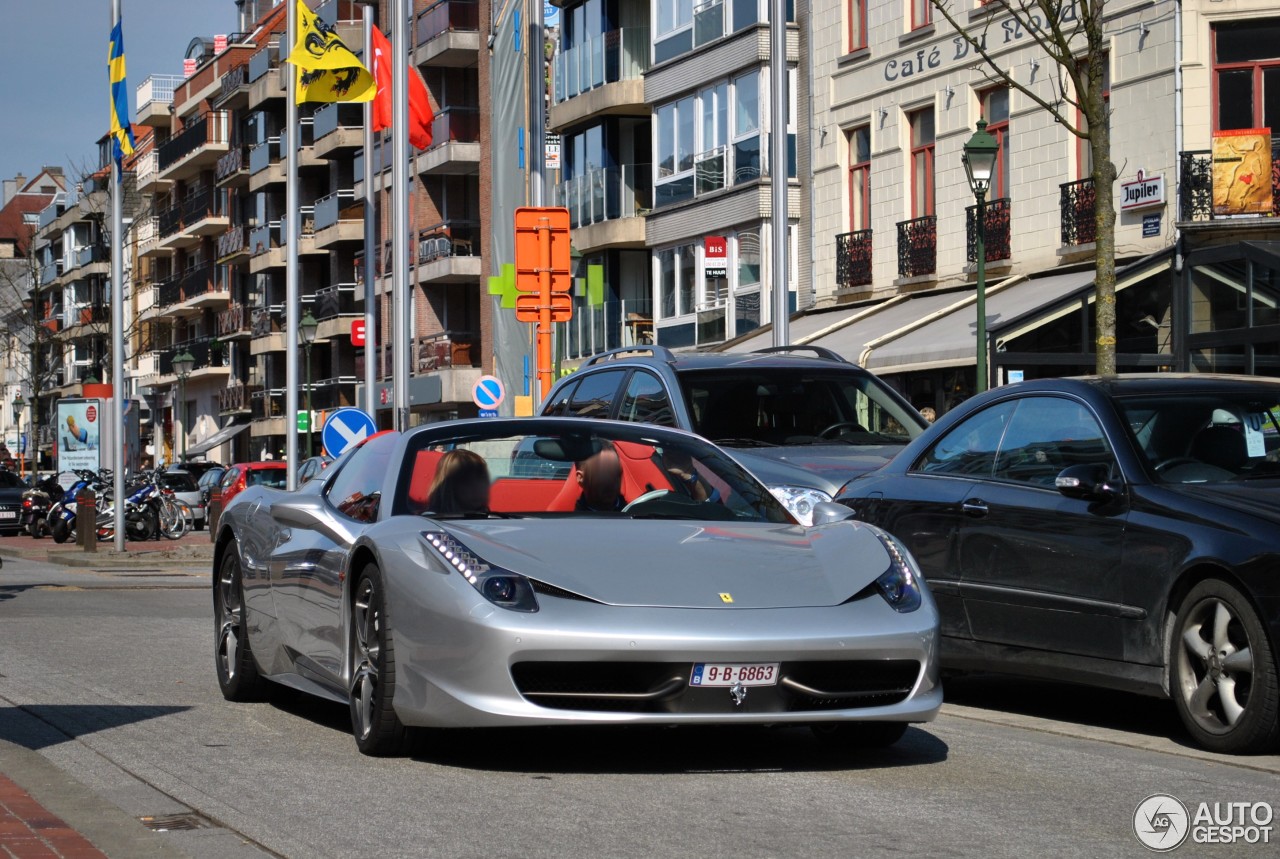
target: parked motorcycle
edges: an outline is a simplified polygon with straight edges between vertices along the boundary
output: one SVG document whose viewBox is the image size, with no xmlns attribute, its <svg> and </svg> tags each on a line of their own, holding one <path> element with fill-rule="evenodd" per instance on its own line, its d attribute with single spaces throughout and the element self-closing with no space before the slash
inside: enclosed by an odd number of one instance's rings
<svg viewBox="0 0 1280 859">
<path fill-rule="evenodd" d="M 48 532 L 47 515 L 55 499 L 60 499 L 63 494 L 63 489 L 54 476 L 38 482 L 23 493 L 22 500 L 21 522 L 23 530 L 34 538 L 38 539 Z"/>
<path fill-rule="evenodd" d="M 173 491 L 162 487 L 158 482 L 158 471 L 140 473 L 131 480 L 126 488 L 125 515 L 125 538 L 131 540 L 149 540 L 161 536 L 170 539 L 179 539 L 185 532 L 192 517 L 189 507 L 175 498 Z M 97 536 L 103 541 L 115 536 L 115 511 L 113 501 L 109 495 L 97 517 Z"/>
<path fill-rule="evenodd" d="M 86 488 L 92 488 L 99 496 L 103 493 L 110 482 L 109 474 L 104 478 L 105 471 L 97 473 L 85 470 L 73 471 L 77 479 L 49 509 L 46 520 L 49 531 L 55 542 L 60 544 L 76 538 L 76 500 L 79 493 Z"/>
</svg>

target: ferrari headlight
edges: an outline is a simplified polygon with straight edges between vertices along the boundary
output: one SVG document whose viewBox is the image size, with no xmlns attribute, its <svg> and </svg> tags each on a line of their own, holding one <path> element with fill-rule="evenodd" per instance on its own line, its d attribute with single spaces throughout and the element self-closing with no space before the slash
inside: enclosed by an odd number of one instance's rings
<svg viewBox="0 0 1280 859">
<path fill-rule="evenodd" d="M 909 552 L 894 538 L 881 534 L 880 539 L 890 557 L 890 568 L 876 580 L 876 585 L 884 599 L 897 611 L 903 613 L 912 612 L 920 607 L 922 600 L 920 577 Z"/>
<path fill-rule="evenodd" d="M 449 534 L 442 531 L 422 532 L 422 538 L 441 559 L 447 565 L 454 569 L 485 598 L 497 606 L 515 611 L 534 612 L 539 609 L 531 583 L 526 577 L 489 564 Z"/>
<path fill-rule="evenodd" d="M 801 524 L 808 526 L 812 525 L 814 505 L 819 502 L 829 502 L 833 498 L 828 494 L 820 490 L 804 487 L 788 485 L 772 485 L 768 487 L 771 492 Z"/>
</svg>

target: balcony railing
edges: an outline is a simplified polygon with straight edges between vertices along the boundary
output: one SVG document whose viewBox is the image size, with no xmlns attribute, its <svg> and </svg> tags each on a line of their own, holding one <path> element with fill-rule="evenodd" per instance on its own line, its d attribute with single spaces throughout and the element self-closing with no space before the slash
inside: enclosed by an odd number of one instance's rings
<svg viewBox="0 0 1280 859">
<path fill-rule="evenodd" d="M 573 318 L 568 322 L 555 325 L 561 342 L 565 344 L 567 358 L 576 359 L 599 353 L 614 348 L 654 343 L 652 303 L 649 299 L 609 300 L 595 307 L 586 306 L 585 302 L 575 306 Z"/>
<path fill-rule="evenodd" d="M 245 169 L 248 165 L 248 148 L 242 145 L 233 147 L 219 158 L 216 165 L 215 179 L 219 182 Z"/>
<path fill-rule="evenodd" d="M 1239 204 L 1226 199 L 1215 199 L 1213 184 L 1213 157 L 1210 151 L 1184 151 L 1179 153 L 1180 186 L 1179 191 L 1179 221 L 1210 221 L 1225 218 L 1237 218 L 1241 215 L 1253 214 L 1259 217 L 1271 217 L 1280 216 L 1280 137 L 1272 137 L 1271 142 L 1271 156 L 1270 179 L 1272 204 L 1268 211 L 1245 212 Z"/>
<path fill-rule="evenodd" d="M 351 315 L 357 312 L 355 300 L 356 284 L 352 283 L 337 284 L 316 290 L 312 306 L 312 312 L 317 322 L 335 318 L 341 315 Z"/>
<path fill-rule="evenodd" d="M 217 106 L 224 102 L 231 96 L 248 83 L 248 67 L 246 63 L 233 68 L 221 76 L 220 81 L 219 93 L 212 100 L 213 105 Z"/>
<path fill-rule="evenodd" d="M 278 306 L 272 307 L 259 307 L 251 308 L 250 314 L 251 318 L 251 331 L 254 338 L 263 337 L 282 330 L 283 325 L 282 320 L 283 307 Z"/>
<path fill-rule="evenodd" d="M 111 316 L 111 308 L 100 303 L 75 305 L 68 308 L 64 318 L 66 327 L 110 322 Z"/>
<path fill-rule="evenodd" d="M 153 149 L 140 156 L 135 162 L 135 181 L 138 186 L 145 186 L 158 171 L 158 152 Z"/>
<path fill-rule="evenodd" d="M 217 258 L 222 259 L 245 250 L 249 245 L 249 228 L 244 226 L 238 226 L 219 236 L 217 243 Z"/>
<path fill-rule="evenodd" d="M 419 233 L 418 250 L 418 262 L 423 263 L 446 257 L 459 256 L 475 256 L 480 254 L 480 230 L 478 222 L 458 221 L 451 221 L 422 229 Z M 358 274 L 362 269 L 363 256 L 357 262 L 356 270 Z M 391 272 L 388 265 L 386 274 Z"/>
<path fill-rule="evenodd" d="M 184 81 L 184 77 L 177 75 L 151 75 L 138 86 L 136 92 L 137 113 L 142 113 L 149 104 L 154 103 L 167 105 L 172 103 L 174 89 Z"/>
<path fill-rule="evenodd" d="M 1069 247 L 1093 243 L 1095 239 L 1096 227 L 1096 197 L 1093 178 L 1087 178 L 1060 185 L 1060 221 L 1061 243 L 1062 247 Z"/>
<path fill-rule="evenodd" d="M 164 209 L 159 212 L 157 217 L 160 237 L 163 239 L 180 231 L 182 227 L 182 204 L 178 203 Z"/>
<path fill-rule="evenodd" d="M 214 265 L 206 263 L 181 274 L 173 276 L 157 285 L 157 302 L 161 308 L 165 308 L 207 293 L 213 289 Z"/>
<path fill-rule="evenodd" d="M 158 375 L 174 375 L 173 362 L 174 357 L 184 351 L 189 352 L 195 360 L 192 369 L 194 371 L 208 368 L 225 366 L 226 346 L 214 338 L 203 338 L 182 343 L 176 343 L 169 350 L 158 351 Z"/>
<path fill-rule="evenodd" d="M 652 167 L 648 164 L 627 164 L 617 168 L 594 169 L 561 183 L 556 188 L 556 205 L 568 207 L 570 214 L 571 226 L 576 228 L 608 220 L 646 215 L 652 205 Z"/>
<path fill-rule="evenodd" d="M 229 143 L 230 115 L 227 111 L 209 111 L 190 123 L 168 141 L 159 147 L 159 169 L 164 170 L 207 144 L 225 144 Z"/>
<path fill-rule="evenodd" d="M 997 198 L 986 203 L 984 212 L 985 230 L 983 238 L 985 243 L 985 263 L 1011 259 L 1010 237 L 1011 227 L 1011 210 L 1009 198 Z M 977 205 L 966 208 L 967 259 L 971 263 L 977 263 Z"/>
<path fill-rule="evenodd" d="M 555 101 L 560 102 L 609 83 L 640 78 L 650 67 L 650 32 L 648 28 L 624 28 L 597 35 L 558 54 L 554 59 Z"/>
<path fill-rule="evenodd" d="M 261 143 L 249 147 L 249 173 L 254 175 L 267 168 L 280 157 L 280 137 L 273 137 Z"/>
<path fill-rule="evenodd" d="M 250 254 L 254 256 L 264 253 L 279 245 L 280 232 L 281 228 L 280 222 L 276 221 L 252 228 L 249 233 L 249 246 Z"/>
<path fill-rule="evenodd" d="M 250 399 L 252 416 L 254 420 L 259 420 L 282 417 L 285 395 L 285 389 L 259 389 L 251 392 Z"/>
<path fill-rule="evenodd" d="M 250 411 L 253 396 L 262 390 L 261 386 L 252 386 L 239 383 L 229 385 L 218 392 L 219 408 L 219 413 Z"/>
<path fill-rule="evenodd" d="M 259 79 L 271 69 L 278 65 L 278 54 L 277 45 L 271 44 L 257 52 L 249 59 L 247 81 L 251 83 Z"/>
<path fill-rule="evenodd" d="M 445 108 L 436 114 L 432 123 L 432 148 L 449 143 L 471 143 L 479 141 L 479 108 L 454 106 Z"/>
<path fill-rule="evenodd" d="M 85 266 L 93 263 L 106 261 L 110 258 L 106 248 L 97 244 L 85 246 L 77 250 L 75 254 L 75 263 L 77 268 Z"/>
<path fill-rule="evenodd" d="M 226 337 L 235 335 L 249 330 L 249 317 L 243 304 L 233 303 L 225 309 L 218 312 L 216 319 L 216 329 L 219 337 Z"/>
<path fill-rule="evenodd" d="M 313 236 L 316 228 L 315 211 L 315 206 L 299 206 L 300 226 L 299 232 L 300 236 Z M 280 236 L 287 236 L 287 215 L 282 215 L 280 221 Z"/>
<path fill-rule="evenodd" d="M 421 45 L 441 34 L 450 31 L 478 31 L 479 17 L 477 0 L 441 0 L 419 13 L 416 24 L 416 44 Z"/>
<path fill-rule="evenodd" d="M 449 331 L 426 337 L 418 338 L 418 373 L 458 366 L 479 366 L 479 337 L 473 332 L 457 332 Z"/>
<path fill-rule="evenodd" d="M 756 181 L 767 174 L 767 158 L 764 149 L 767 145 L 767 134 L 756 133 L 729 146 L 718 147 L 696 154 L 691 161 L 686 160 L 678 165 L 670 160 L 659 163 L 654 190 L 655 208 L 686 201 L 700 195 L 717 192 L 727 187 Z M 795 134 L 790 134 L 788 143 L 793 163 L 795 150 Z"/>
<path fill-rule="evenodd" d="M 215 193 L 211 188 L 206 187 L 198 190 L 184 198 L 181 204 L 182 208 L 182 217 L 184 226 L 189 226 L 209 217 L 222 215 L 220 205 L 221 195 Z"/>
<path fill-rule="evenodd" d="M 866 229 L 842 234 L 836 236 L 836 279 L 838 287 L 845 288 L 868 285 L 872 283 L 872 229 Z"/>
<path fill-rule="evenodd" d="M 356 105 L 334 102 L 317 109 L 312 118 L 313 122 L 313 138 L 318 141 L 341 128 L 356 129 L 362 128 L 363 120 L 363 114 L 360 105 Z"/>
<path fill-rule="evenodd" d="M 140 253 L 147 251 L 160 238 L 159 225 L 159 220 L 157 216 L 151 216 L 137 221 L 135 226 L 137 243 Z"/>
<path fill-rule="evenodd" d="M 898 270 L 900 278 L 910 278 L 934 273 L 936 269 L 937 227 L 937 217 L 932 215 L 897 223 Z"/>
<path fill-rule="evenodd" d="M 345 209 L 355 205 L 355 195 L 353 190 L 339 190 L 317 200 L 315 206 L 315 229 L 320 230 L 333 225 L 342 220 L 362 220 L 363 212 L 361 208 L 359 218 L 345 218 L 341 215 Z"/>
</svg>

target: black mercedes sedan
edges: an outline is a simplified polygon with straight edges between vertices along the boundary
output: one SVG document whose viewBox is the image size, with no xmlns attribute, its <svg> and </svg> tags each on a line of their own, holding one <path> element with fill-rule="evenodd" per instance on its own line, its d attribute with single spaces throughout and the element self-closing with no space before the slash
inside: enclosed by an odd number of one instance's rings
<svg viewBox="0 0 1280 859">
<path fill-rule="evenodd" d="M 943 668 L 1043 677 L 1172 697 L 1188 732 L 1204 747 L 1220 752 L 1259 753 L 1280 743 L 1277 643 L 1280 639 L 1280 379 L 1163 374 L 1042 380 L 1005 386 L 972 398 L 942 418 L 883 468 L 848 483 L 836 499 L 897 536 L 915 556 L 931 586 L 941 615 Z"/>
</svg>

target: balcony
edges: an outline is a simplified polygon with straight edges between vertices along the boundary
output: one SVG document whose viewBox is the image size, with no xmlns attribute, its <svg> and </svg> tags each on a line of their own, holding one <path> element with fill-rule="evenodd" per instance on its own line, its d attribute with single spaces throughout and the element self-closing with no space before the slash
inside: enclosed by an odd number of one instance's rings
<svg viewBox="0 0 1280 859">
<path fill-rule="evenodd" d="M 248 147 L 241 145 L 234 145 L 226 153 L 219 157 L 215 169 L 215 181 L 217 186 L 221 188 L 239 188 L 246 187 L 249 182 L 249 160 Z"/>
<path fill-rule="evenodd" d="M 417 265 L 417 283 L 421 285 L 474 282 L 481 276 L 480 231 L 478 222 L 454 221 L 435 225 L 419 231 Z"/>
<path fill-rule="evenodd" d="M 135 233 L 139 256 L 146 256 L 161 250 L 159 245 L 160 233 L 159 220 L 158 216 L 145 217 L 135 222 Z"/>
<path fill-rule="evenodd" d="M 279 221 L 276 221 L 256 226 L 249 231 L 248 239 L 250 258 L 249 266 L 252 273 L 258 273 L 274 266 L 275 262 L 272 258 L 273 252 L 279 251 L 281 243 L 281 225 Z M 278 264 L 283 265 L 282 256 Z"/>
<path fill-rule="evenodd" d="M 314 148 L 314 121 L 312 117 L 302 117 L 299 122 L 299 141 L 297 147 L 297 161 L 299 168 L 328 168 L 328 162 L 316 155 Z M 284 160 L 287 154 L 287 135 L 283 129 L 280 134 L 280 160 Z"/>
<path fill-rule="evenodd" d="M 190 353 L 195 360 L 188 383 L 195 379 L 212 375 L 226 376 L 230 373 L 225 361 L 226 348 L 215 338 L 204 338 L 175 344 L 170 349 L 158 351 L 157 356 L 158 375 L 162 381 L 176 382 L 177 377 L 173 367 L 173 359 L 184 351 Z"/>
<path fill-rule="evenodd" d="M 40 286 L 46 286 L 51 284 L 63 274 L 64 266 L 63 260 L 59 260 L 43 265 L 40 271 Z"/>
<path fill-rule="evenodd" d="M 251 327 L 250 354 L 254 356 L 270 353 L 283 352 L 285 348 L 284 333 L 285 323 L 283 306 L 278 306 L 252 308 L 250 312 L 250 323 Z"/>
<path fill-rule="evenodd" d="M 249 433 L 254 437 L 276 435 L 282 435 L 285 431 L 285 423 L 283 415 L 284 403 L 286 393 L 284 388 L 276 389 L 257 389 L 250 394 L 251 413 L 254 420 Z"/>
<path fill-rule="evenodd" d="M 583 252 L 619 247 L 644 247 L 645 233 L 643 218 L 652 207 L 652 169 L 650 164 L 627 164 L 617 168 L 594 169 L 566 181 L 555 188 L 556 204 L 569 209 L 571 226 L 574 230 L 574 246 Z"/>
<path fill-rule="evenodd" d="M 1011 207 L 1009 198 L 997 198 L 986 203 L 984 212 L 985 230 L 983 238 L 985 243 L 985 264 L 1011 260 Z M 977 205 L 966 207 L 967 260 L 971 264 L 976 264 L 978 258 L 977 251 Z"/>
<path fill-rule="evenodd" d="M 1180 224 L 1186 226 L 1194 224 L 1205 226 L 1216 221 L 1235 229 L 1250 224 L 1262 226 L 1264 222 L 1251 220 L 1249 216 L 1257 218 L 1273 218 L 1280 214 L 1280 137 L 1272 137 L 1271 142 L 1270 180 L 1271 206 L 1264 210 L 1247 199 L 1231 199 L 1228 194 L 1215 195 L 1213 184 L 1213 157 L 1210 151 L 1185 151 L 1179 153 L 1180 185 L 1178 207 Z"/>
<path fill-rule="evenodd" d="M 135 162 L 135 180 L 138 193 L 145 194 L 161 193 L 168 190 L 172 185 L 171 181 L 161 179 L 159 172 L 159 155 L 157 150 L 152 149 L 139 157 Z"/>
<path fill-rule="evenodd" d="M 311 396 L 311 405 L 312 411 L 336 409 L 355 406 L 355 387 L 358 380 L 355 375 L 326 378 L 314 381 Z"/>
<path fill-rule="evenodd" d="M 65 311 L 62 332 L 68 339 L 78 336 L 95 333 L 105 333 L 105 326 L 111 322 L 111 308 L 99 302 L 70 305 Z M 84 326 L 97 326 L 94 330 L 89 331 L 79 330 Z"/>
<path fill-rule="evenodd" d="M 218 392 L 219 414 L 224 415 L 243 413 L 250 413 L 252 409 L 253 396 L 262 391 L 261 386 L 252 386 L 239 383 L 237 379 L 232 383 Z"/>
<path fill-rule="evenodd" d="M 1096 226 L 1096 197 L 1093 179 L 1088 178 L 1060 185 L 1060 222 L 1061 244 L 1063 248 L 1069 248 L 1093 244 L 1095 240 Z"/>
<path fill-rule="evenodd" d="M 836 280 L 838 289 L 852 291 L 859 287 L 869 286 L 872 282 L 873 231 L 868 229 L 836 235 Z"/>
<path fill-rule="evenodd" d="M 755 183 L 767 174 L 767 134 L 757 133 L 726 146 L 717 147 L 692 156 L 682 155 L 677 163 L 671 156 L 659 163 L 657 176 L 654 186 L 654 207 L 658 208 L 721 192 L 733 187 Z M 789 136 L 789 150 L 794 164 L 795 134 Z"/>
<path fill-rule="evenodd" d="M 313 116 L 314 153 L 316 157 L 329 159 L 343 157 L 362 147 L 364 141 L 363 110 L 360 105 L 340 103 L 332 103 L 319 108 Z"/>
<path fill-rule="evenodd" d="M 936 271 L 937 229 L 937 218 L 933 215 L 923 217 L 897 223 L 898 272 L 901 279 L 908 279 L 933 275 Z"/>
<path fill-rule="evenodd" d="M 317 248 L 325 248 L 343 242 L 362 242 L 364 238 L 364 202 L 356 200 L 354 191 L 340 190 L 317 200 L 315 207 L 315 243 Z"/>
<path fill-rule="evenodd" d="M 217 263 L 225 265 L 234 264 L 249 258 L 251 246 L 249 236 L 250 228 L 246 226 L 235 226 L 219 237 L 217 241 L 216 257 Z"/>
<path fill-rule="evenodd" d="M 559 341 L 564 344 L 566 359 L 581 359 L 610 349 L 650 344 L 654 343 L 652 303 L 649 299 L 609 300 L 594 308 L 583 304 L 575 307 L 573 318 L 569 322 L 555 324 Z"/>
<path fill-rule="evenodd" d="M 141 125 L 160 126 L 168 126 L 170 119 L 169 108 L 173 101 L 174 89 L 185 80 L 181 75 L 151 75 L 136 88 L 136 122 Z"/>
<path fill-rule="evenodd" d="M 281 156 L 280 137 L 273 137 L 249 148 L 249 190 L 255 192 L 261 190 L 272 184 L 285 184 L 285 164 Z"/>
<path fill-rule="evenodd" d="M 73 255 L 73 266 L 67 273 L 75 273 L 77 277 L 86 277 L 94 275 L 104 275 L 109 273 L 110 256 L 106 247 L 94 243 L 77 249 Z"/>
<path fill-rule="evenodd" d="M 554 58 L 554 101 L 549 114 L 549 126 L 558 129 L 579 123 L 587 117 L 607 115 L 648 115 L 649 111 L 645 101 L 643 75 L 650 67 L 650 32 L 648 28 L 624 28 L 597 35 L 585 42 L 560 53 Z"/>
<path fill-rule="evenodd" d="M 416 44 L 414 59 L 418 65 L 448 67 L 468 67 L 476 64 L 480 47 L 478 3 L 474 0 L 440 0 L 418 14 L 415 28 Z"/>
<path fill-rule="evenodd" d="M 353 282 L 333 285 L 319 289 L 315 293 L 311 308 L 311 312 L 319 324 L 317 330 L 317 340 L 346 339 L 350 337 L 350 319 L 363 316 L 356 303 L 357 284 Z"/>
<path fill-rule="evenodd" d="M 286 94 L 284 80 L 279 67 L 280 63 L 278 45 L 273 43 L 255 53 L 250 59 L 248 65 L 248 75 L 249 91 L 247 105 L 249 110 L 256 110 L 266 101 L 272 99 L 283 99 Z"/>
<path fill-rule="evenodd" d="M 221 155 L 229 150 L 231 120 L 229 111 L 209 111 L 190 122 L 179 132 L 158 148 L 160 179 L 181 180 L 196 176 L 203 170 L 214 166 Z"/>
<path fill-rule="evenodd" d="M 215 266 L 206 263 L 163 281 L 157 287 L 157 303 L 164 313 L 171 315 L 180 315 L 200 312 L 206 307 L 224 305 L 229 299 L 229 295 L 224 286 L 215 282 Z"/>
<path fill-rule="evenodd" d="M 244 63 L 231 69 L 222 75 L 219 82 L 219 91 L 211 100 L 211 106 L 216 109 L 233 110 L 246 108 L 248 104 L 249 83 L 248 76 L 249 71 L 248 64 Z"/>
<path fill-rule="evenodd" d="M 159 216 L 160 244 L 167 249 L 189 248 L 199 245 L 203 237 L 220 235 L 226 231 L 230 220 L 222 209 L 223 196 L 212 188 L 205 187 L 198 189 L 176 204 L 161 212 Z"/>
<path fill-rule="evenodd" d="M 216 330 L 218 338 L 224 341 L 242 339 L 247 339 L 252 336 L 251 316 L 243 304 L 234 303 L 222 310 L 218 311 L 216 318 Z"/>
<path fill-rule="evenodd" d="M 430 148 L 417 156 L 415 163 L 417 173 L 427 175 L 457 175 L 478 173 L 481 158 L 479 141 L 479 108 L 454 106 L 445 108 L 435 115 L 432 125 L 432 144 Z"/>
</svg>

